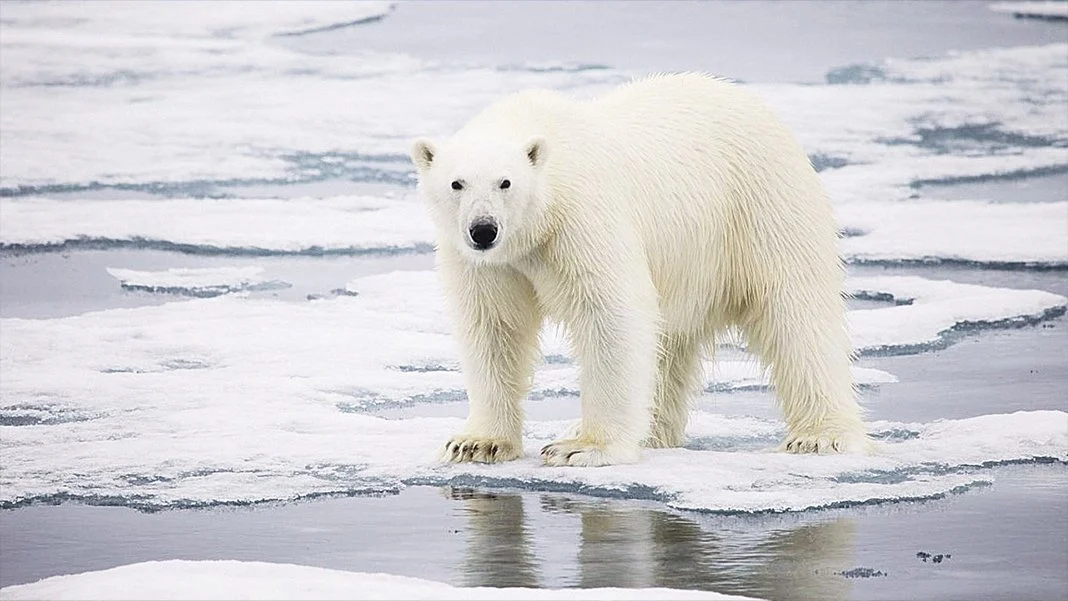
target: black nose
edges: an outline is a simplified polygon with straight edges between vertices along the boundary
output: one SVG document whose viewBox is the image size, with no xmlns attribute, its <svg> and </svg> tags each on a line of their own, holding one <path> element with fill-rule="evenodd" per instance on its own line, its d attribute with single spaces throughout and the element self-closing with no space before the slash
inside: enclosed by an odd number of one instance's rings
<svg viewBox="0 0 1068 601">
<path fill-rule="evenodd" d="M 487 220 L 480 220 L 472 224 L 469 230 L 469 234 L 474 246 L 478 250 L 486 250 L 492 247 L 496 240 L 498 233 L 498 228 L 495 222 Z"/>
</svg>

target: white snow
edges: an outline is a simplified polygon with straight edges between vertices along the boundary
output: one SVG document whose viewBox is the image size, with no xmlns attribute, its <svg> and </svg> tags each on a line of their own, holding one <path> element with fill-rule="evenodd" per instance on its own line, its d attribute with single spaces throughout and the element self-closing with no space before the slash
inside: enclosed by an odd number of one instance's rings
<svg viewBox="0 0 1068 601">
<path fill-rule="evenodd" d="M 650 451 L 640 466 L 578 471 L 541 468 L 534 459 L 538 447 L 566 430 L 565 422 L 531 422 L 527 429 L 528 459 L 508 466 L 448 468 L 435 465 L 434 452 L 462 422 L 453 418 L 386 419 L 365 413 L 377 407 L 463 400 L 465 395 L 433 272 L 394 272 L 357 279 L 349 285 L 359 296 L 296 303 L 234 295 L 131 309 L 116 309 L 51 320 L 0 319 L 0 420 L 0 471 L 0 504 L 65 495 L 83 498 L 121 497 L 148 506 L 289 499 L 317 493 L 392 490 L 411 483 L 443 483 L 458 478 L 571 486 L 593 492 L 656 496 L 679 506 L 719 511 L 796 509 L 897 497 L 926 497 L 990 478 L 960 466 L 1063 455 L 1063 414 L 1021 414 L 931 425 L 875 424 L 875 429 L 913 428 L 919 438 L 889 443 L 886 454 L 869 458 L 801 458 L 771 452 L 784 432 L 778 422 L 697 413 L 689 433 L 698 446 L 688 450 Z M 850 312 L 854 336 L 859 350 L 931 344 L 959 321 L 978 323 L 1039 317 L 1065 304 L 1065 298 L 1044 292 L 987 288 L 912 278 L 879 277 L 852 280 L 848 289 L 887 293 L 913 304 Z M 578 391 L 577 367 L 564 356 L 538 368 L 531 401 Z M 725 389 L 763 385 L 767 381 L 753 359 L 742 357 L 710 368 L 710 387 Z M 892 484 L 835 480 L 868 469 L 908 475 Z M 550 328 L 545 335 L 547 355 L 567 355 L 567 342 Z M 892 375 L 862 368 L 855 373 L 861 383 L 892 383 Z M 703 451 L 700 440 L 726 436 L 726 441 Z M 928 463 L 948 465 L 946 472 L 927 474 Z"/>
<path fill-rule="evenodd" d="M 1019 16 L 1047 18 L 1068 19 L 1068 2 L 1061 0 L 1048 0 L 1044 1 L 1019 1 L 994 3 L 989 5 L 990 10 L 1003 13 L 1008 13 Z"/>
<path fill-rule="evenodd" d="M 97 599 L 141 601 L 183 599 L 190 600 L 242 599 L 249 600 L 426 600 L 573 600 L 600 599 L 623 600 L 743 600 L 752 598 L 701 591 L 659 588 L 636 589 L 614 588 L 541 589 L 527 588 L 456 587 L 443 583 L 416 578 L 376 573 L 353 572 L 288 564 L 234 561 L 196 561 L 171 560 L 137 563 L 100 571 L 52 577 L 34 583 L 0 588 L 0 600 L 52 599 L 57 601 Z"/>
</svg>

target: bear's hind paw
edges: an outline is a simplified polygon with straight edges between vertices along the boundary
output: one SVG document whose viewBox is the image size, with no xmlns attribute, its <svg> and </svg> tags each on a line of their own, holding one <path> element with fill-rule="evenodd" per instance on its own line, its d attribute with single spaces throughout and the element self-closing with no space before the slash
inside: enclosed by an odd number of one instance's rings
<svg viewBox="0 0 1068 601">
<path fill-rule="evenodd" d="M 640 451 L 637 445 L 630 446 L 597 444 L 584 441 L 580 439 L 566 439 L 551 443 L 542 448 L 541 455 L 545 464 L 551 466 L 575 466 L 594 467 L 618 464 L 636 463 L 640 455 Z"/>
<path fill-rule="evenodd" d="M 482 463 L 496 463 L 513 460 L 523 455 L 521 445 L 504 439 L 472 436 L 466 435 L 458 435 L 450 439 L 445 445 L 442 455 L 444 461 L 452 463 L 463 463 L 467 462 Z"/>
</svg>

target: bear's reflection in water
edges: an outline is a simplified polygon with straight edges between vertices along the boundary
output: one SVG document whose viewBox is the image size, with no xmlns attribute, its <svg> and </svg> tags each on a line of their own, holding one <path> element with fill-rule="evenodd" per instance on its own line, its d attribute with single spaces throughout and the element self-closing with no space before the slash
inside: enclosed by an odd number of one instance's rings
<svg viewBox="0 0 1068 601">
<path fill-rule="evenodd" d="M 461 503 L 468 521 L 466 550 L 462 566 L 464 586 L 523 587 L 664 587 L 698 589 L 760 597 L 772 600 L 802 598 L 833 600 L 847 598 L 851 582 L 837 573 L 852 568 L 854 528 L 850 518 L 836 517 L 810 523 L 784 523 L 780 529 L 728 527 L 720 532 L 682 514 L 611 500 L 603 500 L 544 493 L 536 504 L 516 493 L 485 491 L 459 487 L 445 487 L 445 496 Z M 578 518 L 581 524 L 576 553 L 577 574 L 542 575 L 538 541 L 542 529 L 552 528 L 552 517 Z M 555 540 L 539 548 L 556 553 L 567 546 Z M 572 528 L 559 528 L 560 537 Z"/>
</svg>

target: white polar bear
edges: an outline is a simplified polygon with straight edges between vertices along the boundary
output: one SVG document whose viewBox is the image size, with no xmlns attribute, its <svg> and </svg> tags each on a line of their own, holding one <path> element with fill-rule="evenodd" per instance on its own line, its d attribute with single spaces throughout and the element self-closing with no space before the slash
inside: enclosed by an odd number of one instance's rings
<svg viewBox="0 0 1068 601">
<path fill-rule="evenodd" d="M 461 354 L 471 410 L 464 430 L 444 445 L 449 461 L 499 462 L 522 456 L 523 405 L 539 354 L 538 333 L 546 317 L 566 325 L 581 372 L 581 422 L 573 438 L 552 442 L 541 453 L 546 464 L 595 466 L 638 461 L 641 446 L 670 447 L 682 445 L 691 400 L 701 384 L 701 353 L 713 351 L 716 334 L 737 326 L 769 369 L 790 431 L 784 447 L 793 452 L 861 451 L 868 443 L 851 376 L 852 351 L 841 292 L 844 274 L 837 250 L 837 228 L 827 196 L 800 144 L 762 101 L 733 84 L 700 74 L 662 75 L 625 85 L 591 101 L 574 101 L 551 91 L 531 91 L 509 96 L 484 110 L 444 144 L 417 139 L 411 152 L 437 233 L 437 261 Z"/>
</svg>

